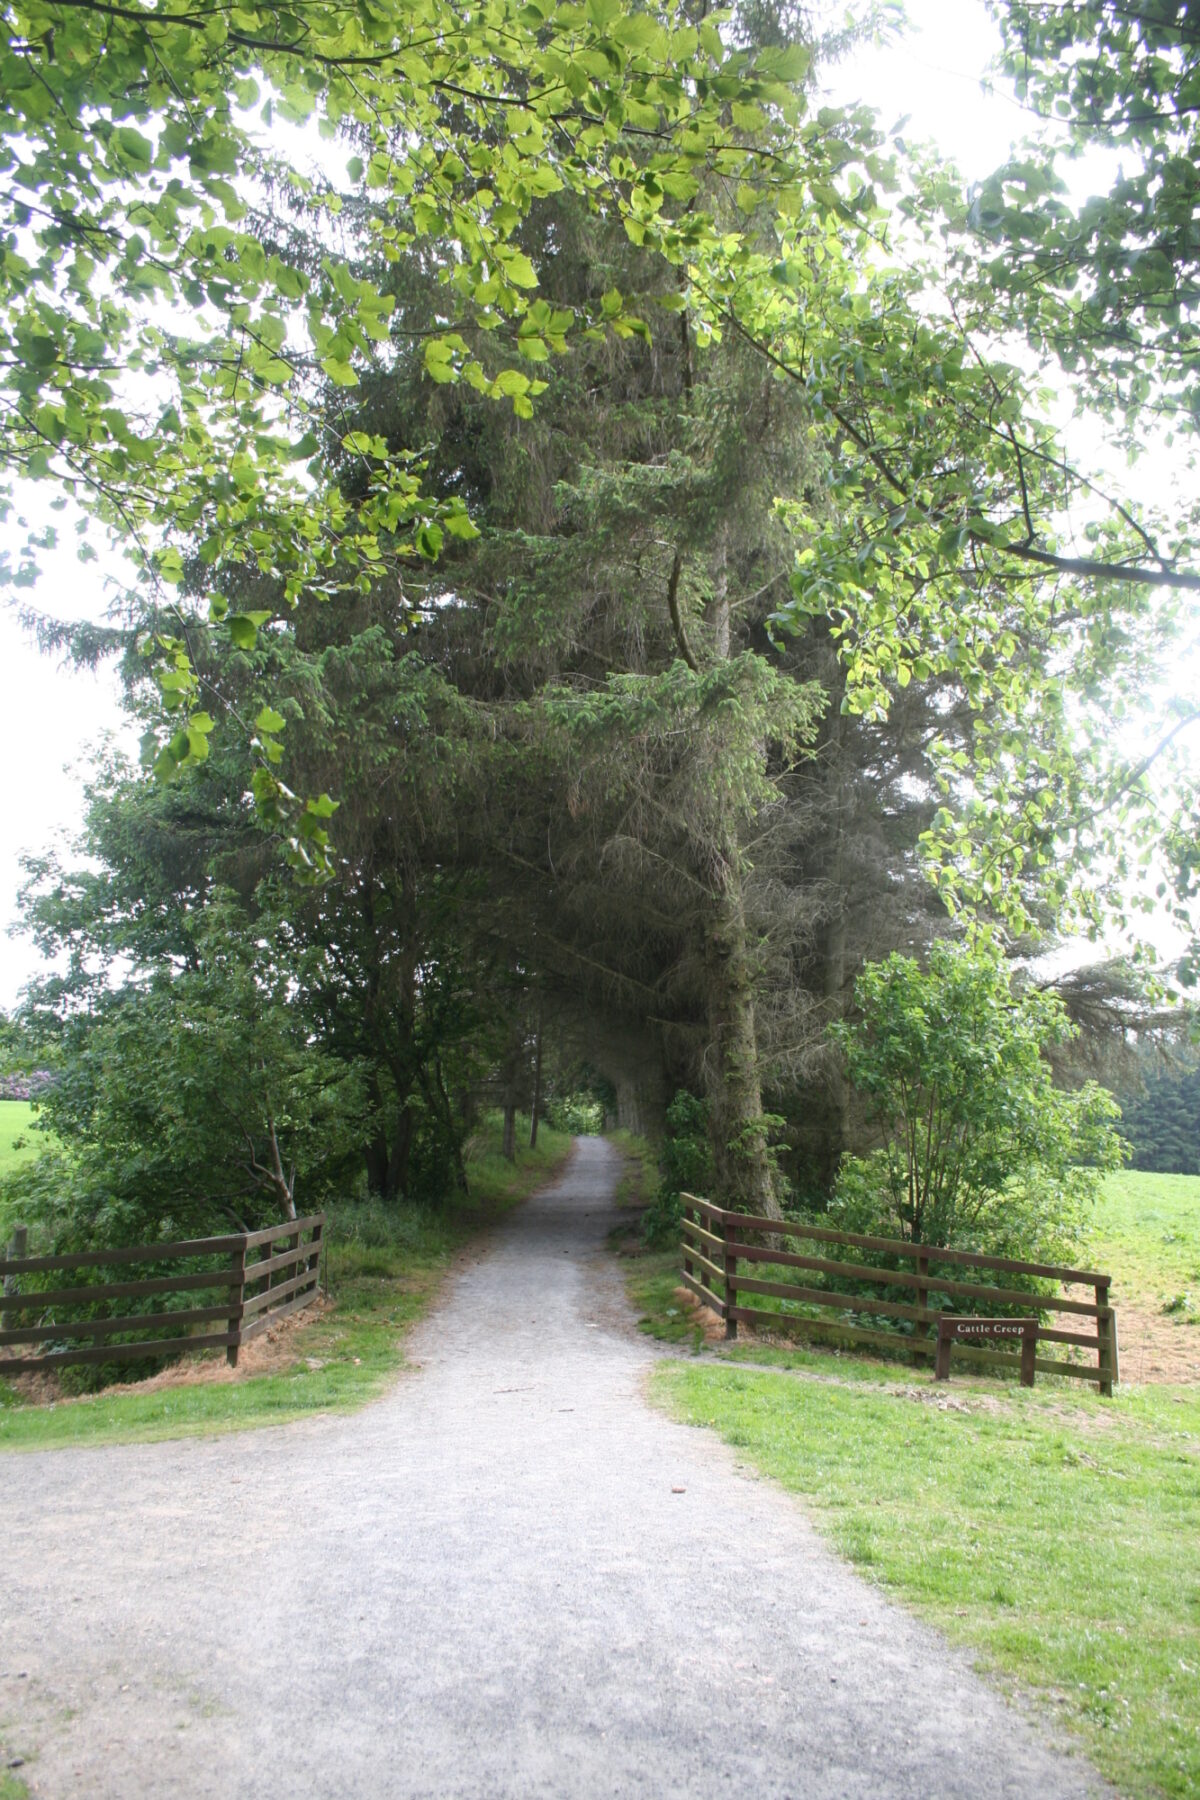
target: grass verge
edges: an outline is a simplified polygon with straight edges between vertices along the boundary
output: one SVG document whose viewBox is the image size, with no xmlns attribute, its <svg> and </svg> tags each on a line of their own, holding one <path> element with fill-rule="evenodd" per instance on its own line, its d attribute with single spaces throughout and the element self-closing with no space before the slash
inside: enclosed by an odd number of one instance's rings
<svg viewBox="0 0 1200 1800">
<path fill-rule="evenodd" d="M 1114 1273 L 1114 1297 L 1118 1306 L 1124 1300 L 1140 1301 L 1149 1308 L 1200 1325 L 1200 1177 L 1127 1171 L 1107 1177 L 1092 1221 L 1091 1240 L 1098 1264 Z"/>
<path fill-rule="evenodd" d="M 1189 1390 L 1145 1389 L 1108 1401 L 1051 1391 L 996 1390 L 995 1384 L 972 1382 L 969 1398 L 956 1386 L 952 1406 L 926 1382 L 882 1387 L 877 1379 L 858 1380 L 844 1363 L 835 1380 L 707 1360 L 664 1365 L 654 1373 L 654 1396 L 678 1418 L 714 1428 L 760 1469 L 800 1496 L 835 1547 L 880 1586 L 921 1614 L 1079 1734 L 1098 1767 L 1128 1793 L 1191 1796 L 1200 1791 L 1200 1577 L 1184 1546 L 1200 1541 L 1200 1396 Z"/>
<path fill-rule="evenodd" d="M 42 1135 L 32 1132 L 34 1113 L 31 1103 L 27 1101 L 0 1099 L 0 1177 L 34 1158 L 45 1145 L 46 1139 Z"/>
<path fill-rule="evenodd" d="M 627 1292 L 638 1315 L 638 1328 L 659 1342 L 675 1345 L 687 1345 L 698 1354 L 705 1342 L 703 1329 L 679 1293 L 679 1255 L 676 1250 L 660 1251 L 639 1246 L 619 1249 L 618 1253 L 627 1257 L 625 1276 Z"/>
<path fill-rule="evenodd" d="M 612 1232 L 609 1245 L 623 1263 L 627 1292 L 638 1314 L 639 1327 L 658 1341 L 675 1345 L 686 1344 L 698 1352 L 704 1342 L 704 1331 L 677 1295 L 679 1258 L 677 1249 L 662 1250 L 647 1246 L 640 1234 L 638 1218 L 631 1216 L 630 1221 Z M 645 1139 L 620 1130 L 608 1134 L 624 1159 L 624 1169 L 616 1190 L 617 1205 L 635 1214 L 650 1204 L 659 1184 L 657 1152 Z"/>
<path fill-rule="evenodd" d="M 706 1344 L 676 1284 L 677 1253 L 645 1253 L 625 1265 L 630 1295 L 648 1335 L 707 1354 L 665 1362 L 653 1374 L 652 1393 L 659 1405 L 689 1423 L 713 1428 L 762 1471 L 799 1496 L 834 1547 L 872 1580 L 966 1648 L 1007 1685 L 1034 1699 L 1081 1739 L 1097 1766 L 1127 1794 L 1185 1799 L 1200 1792 L 1200 1579 L 1188 1547 L 1200 1541 L 1200 1389 L 1165 1386 L 1120 1389 L 1114 1400 L 1041 1376 L 1034 1390 L 974 1375 L 935 1387 L 929 1372 L 840 1352 L 754 1343 Z M 1132 1267 L 1144 1279 L 1159 1257 L 1155 1231 L 1171 1255 L 1185 1254 L 1195 1193 L 1137 1194 L 1139 1185 L 1173 1179 L 1140 1177 L 1109 1199 L 1098 1227 L 1110 1244 L 1124 1223 Z"/>
<path fill-rule="evenodd" d="M 403 1331 L 427 1311 L 457 1250 L 548 1178 L 569 1152 L 570 1138 L 542 1127 L 537 1150 L 519 1149 L 515 1165 L 506 1163 L 485 1131 L 468 1169 L 473 1191 L 469 1206 L 430 1209 L 410 1204 L 347 1206 L 331 1214 L 327 1244 L 325 1278 L 333 1304 L 297 1327 L 290 1340 L 292 1359 L 285 1368 L 236 1380 L 131 1390 L 45 1405 L 24 1404 L 0 1382 L 0 1449 L 43 1449 L 71 1445 L 142 1441 L 256 1428 L 323 1411 L 353 1409 L 376 1397 L 403 1363 Z"/>
</svg>

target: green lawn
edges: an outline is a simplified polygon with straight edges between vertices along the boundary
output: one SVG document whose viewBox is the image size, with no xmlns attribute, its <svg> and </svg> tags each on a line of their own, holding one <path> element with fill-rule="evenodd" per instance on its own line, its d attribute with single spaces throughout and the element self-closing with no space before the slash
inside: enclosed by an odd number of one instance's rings
<svg viewBox="0 0 1200 1800">
<path fill-rule="evenodd" d="M 33 1158 L 43 1142 L 39 1134 L 30 1130 L 34 1114 L 30 1102 L 4 1099 L 0 1101 L 0 1177 Z"/>
<path fill-rule="evenodd" d="M 569 1138 L 542 1127 L 537 1151 L 519 1150 L 515 1166 L 505 1162 L 487 1136 L 469 1167 L 473 1199 L 468 1207 L 423 1208 L 411 1204 L 350 1206 L 330 1212 L 324 1274 L 334 1305 L 298 1328 L 292 1342 L 295 1360 L 286 1370 L 225 1383 L 197 1384 L 90 1397 L 51 1405 L 22 1404 L 8 1385 L 0 1381 L 0 1449 L 42 1449 L 54 1446 L 149 1440 L 245 1429 L 283 1422 L 316 1411 L 349 1409 L 375 1398 L 402 1365 L 404 1329 L 427 1310 L 456 1251 L 547 1178 L 569 1151 Z"/>
<path fill-rule="evenodd" d="M 36 1158 L 47 1142 L 44 1134 L 32 1128 L 35 1115 L 30 1102 L 0 1099 L 0 1179 Z M 0 1200 L 0 1245 L 7 1247 L 12 1223 L 17 1221 L 10 1217 L 4 1203 Z"/>
<path fill-rule="evenodd" d="M 655 1372 L 654 1393 L 659 1402 L 689 1423 L 711 1426 L 763 1471 L 800 1496 L 836 1548 L 879 1584 L 1024 1691 L 1036 1695 L 1081 1736 L 1098 1766 L 1128 1793 L 1193 1796 L 1200 1791 L 1200 1580 L 1193 1551 L 1200 1540 L 1200 1394 L 1163 1388 L 1124 1394 L 1110 1402 L 1045 1387 L 1028 1392 L 984 1382 L 954 1383 L 955 1410 L 945 1410 L 926 1376 L 883 1385 L 875 1372 L 863 1381 L 845 1359 L 809 1359 L 837 1376 L 727 1365 L 710 1358 L 665 1364 Z"/>
<path fill-rule="evenodd" d="M 797 1494 L 836 1548 L 873 1580 L 1078 1734 L 1095 1762 L 1126 1794 L 1179 1797 L 1200 1794 L 1200 1581 L 1194 1548 L 1200 1543 L 1200 1387 L 1124 1386 L 1107 1402 L 1089 1388 L 1039 1377 L 1034 1390 L 961 1372 L 947 1389 L 934 1385 L 929 1371 L 810 1347 L 704 1344 L 675 1288 L 676 1256 L 635 1257 L 628 1265 L 630 1291 L 648 1333 L 697 1354 L 660 1365 L 653 1379 L 653 1397 L 677 1417 L 715 1430 L 759 1468 Z M 1114 1274 L 1117 1300 L 1161 1313 L 1180 1293 L 1200 1297 L 1200 1178 L 1123 1174 L 1108 1180 L 1085 1258 Z"/>
<path fill-rule="evenodd" d="M 1137 1300 L 1146 1307 L 1194 1318 L 1200 1330 L 1200 1177 L 1126 1171 L 1108 1178 L 1094 1219 L 1091 1254 L 1114 1276 L 1114 1298 L 1118 1308 L 1123 1298 Z"/>
</svg>

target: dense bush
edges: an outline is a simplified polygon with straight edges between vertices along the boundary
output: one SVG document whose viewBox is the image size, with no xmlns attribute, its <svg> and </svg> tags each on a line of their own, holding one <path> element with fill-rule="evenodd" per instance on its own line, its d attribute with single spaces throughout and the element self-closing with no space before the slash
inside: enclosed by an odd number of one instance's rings
<svg viewBox="0 0 1200 1800">
<path fill-rule="evenodd" d="M 681 1216 L 680 1194 L 686 1192 L 707 1196 L 713 1191 L 714 1171 L 708 1129 L 708 1109 L 705 1101 L 684 1090 L 679 1090 L 666 1110 L 664 1139 L 660 1156 L 661 1178 L 655 1199 L 643 1215 L 642 1231 L 647 1243 L 664 1246 L 678 1241 Z"/>
<path fill-rule="evenodd" d="M 1075 1032 L 1058 997 L 1039 991 L 1014 994 L 1008 968 L 998 954 L 935 945 L 926 969 L 898 954 L 864 970 L 855 988 L 859 1019 L 833 1028 L 853 1081 L 883 1142 L 869 1157 L 844 1160 L 831 1212 L 844 1229 L 875 1231 L 933 1245 L 967 1247 L 1033 1260 L 1065 1260 L 1077 1241 L 1102 1172 L 1118 1166 L 1122 1148 L 1113 1128 L 1118 1111 L 1110 1094 L 1092 1082 L 1072 1091 L 1056 1087 L 1043 1049 L 1069 1040 Z"/>
<path fill-rule="evenodd" d="M 543 1110 L 543 1116 L 553 1128 L 574 1135 L 598 1135 L 603 1131 L 605 1119 L 604 1104 L 589 1091 L 579 1091 L 548 1098 Z"/>
<path fill-rule="evenodd" d="M 107 1244 L 127 1245 L 255 1227 L 320 1208 L 331 1195 L 343 1193 L 362 1166 L 357 1156 L 369 1110 L 359 1066 L 327 1055 L 311 1042 L 304 1017 L 291 1003 L 292 970 L 267 939 L 254 936 L 232 898 L 213 900 L 193 925 L 193 965 L 102 996 L 89 1014 L 71 1018 L 55 1081 L 41 1093 L 39 1123 L 49 1136 L 42 1156 L 5 1178 L 4 1201 L 34 1228 L 39 1242 L 63 1251 Z"/>
</svg>

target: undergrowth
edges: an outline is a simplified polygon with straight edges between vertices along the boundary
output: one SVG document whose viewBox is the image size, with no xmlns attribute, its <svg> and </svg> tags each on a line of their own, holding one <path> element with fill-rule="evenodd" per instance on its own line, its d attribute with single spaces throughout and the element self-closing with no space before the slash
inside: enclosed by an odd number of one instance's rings
<svg viewBox="0 0 1200 1800">
<path fill-rule="evenodd" d="M 330 1211 L 323 1260 L 323 1283 L 330 1303 L 292 1329 L 289 1365 L 272 1372 L 172 1386 L 152 1386 L 40 1404 L 25 1401 L 12 1385 L 0 1382 L 0 1449 L 38 1449 L 85 1443 L 150 1440 L 245 1429 L 284 1422 L 310 1413 L 359 1407 L 379 1394 L 403 1363 L 403 1332 L 427 1310 L 454 1255 L 463 1245 L 546 1180 L 567 1155 L 571 1140 L 543 1127 L 536 1152 L 522 1147 L 511 1165 L 498 1153 L 498 1122 L 489 1122 L 478 1153 L 468 1166 L 471 1199 L 432 1207 L 409 1202 L 348 1204 Z"/>
</svg>

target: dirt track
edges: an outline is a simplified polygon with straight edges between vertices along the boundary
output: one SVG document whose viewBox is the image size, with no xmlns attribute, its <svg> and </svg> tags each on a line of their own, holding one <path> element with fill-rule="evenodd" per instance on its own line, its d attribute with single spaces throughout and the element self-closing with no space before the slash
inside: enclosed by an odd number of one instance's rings
<svg viewBox="0 0 1200 1800">
<path fill-rule="evenodd" d="M 41 1800 L 207 1800 L 260 1791 L 323 1800 L 679 1795 L 842 1800 L 890 1797 L 1069 1800 L 1106 1792 L 1081 1759 L 1057 1753 L 941 1644 L 831 1558 L 788 1497 L 749 1476 L 713 1437 L 669 1422 L 646 1406 L 640 1388 L 654 1353 L 634 1332 L 611 1260 L 602 1254 L 617 1158 L 603 1141 L 582 1139 L 569 1170 L 462 1269 L 444 1306 L 411 1340 L 416 1368 L 367 1412 L 212 1440 L 7 1457 L 0 1462 L 6 1574 L 0 1611 L 0 1729 Z"/>
</svg>

